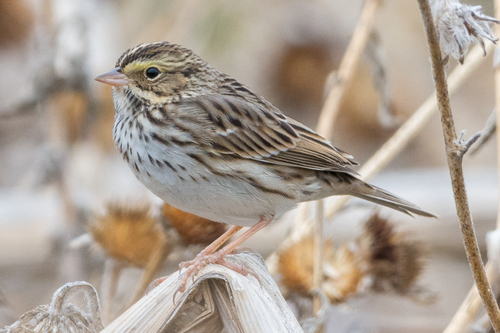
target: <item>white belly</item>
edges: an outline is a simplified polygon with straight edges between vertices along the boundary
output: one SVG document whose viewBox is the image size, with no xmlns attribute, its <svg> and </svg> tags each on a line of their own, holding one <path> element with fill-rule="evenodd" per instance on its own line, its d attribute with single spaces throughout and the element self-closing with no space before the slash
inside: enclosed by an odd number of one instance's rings
<svg viewBox="0 0 500 333">
<path fill-rule="evenodd" d="M 149 169 L 150 176 L 143 172 L 137 172 L 134 167 L 132 169 L 140 181 L 161 199 L 178 209 L 215 221 L 244 226 L 252 226 L 263 216 L 269 217 L 273 216 L 278 217 L 291 208 L 296 204 L 295 200 L 291 200 L 276 194 L 263 193 L 243 180 L 229 177 L 215 176 L 206 170 L 200 169 L 196 166 L 191 165 L 184 170 L 176 167 L 176 172 L 165 167 Z"/>
</svg>

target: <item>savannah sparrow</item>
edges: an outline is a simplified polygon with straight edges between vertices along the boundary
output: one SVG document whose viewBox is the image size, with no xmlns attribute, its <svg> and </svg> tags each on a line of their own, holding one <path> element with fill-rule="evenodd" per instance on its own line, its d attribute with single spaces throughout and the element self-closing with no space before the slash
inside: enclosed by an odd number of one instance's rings
<svg viewBox="0 0 500 333">
<path fill-rule="evenodd" d="M 196 274 L 208 263 L 218 263 L 245 274 L 245 270 L 224 260 L 225 256 L 251 236 L 300 202 L 314 200 L 334 195 L 351 195 L 389 207 L 405 213 L 434 217 L 413 204 L 399 198 L 382 189 L 363 182 L 350 167 L 357 164 L 350 155 L 335 147 L 327 140 L 299 122 L 285 115 L 270 103 L 233 78 L 217 70 L 190 50 L 178 45 L 165 42 L 142 44 L 128 50 L 118 59 L 115 69 L 96 78 L 99 81 L 114 86 L 113 95 L 116 112 L 113 133 L 116 146 L 138 179 L 157 196 L 176 208 L 208 219 L 235 225 L 199 254 L 194 260 L 180 265 L 187 268 L 180 291 L 184 290 L 185 283 L 190 275 Z M 218 252 L 214 252 L 243 226 L 252 227 Z"/>
</svg>

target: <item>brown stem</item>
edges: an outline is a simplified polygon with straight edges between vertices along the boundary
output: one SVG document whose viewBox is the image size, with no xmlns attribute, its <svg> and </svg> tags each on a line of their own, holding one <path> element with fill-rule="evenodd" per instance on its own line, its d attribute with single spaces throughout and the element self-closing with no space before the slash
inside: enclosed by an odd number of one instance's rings
<svg viewBox="0 0 500 333">
<path fill-rule="evenodd" d="M 446 149 L 447 158 L 458 216 L 464 244 L 469 262 L 474 278 L 476 285 L 495 332 L 500 332 L 500 311 L 497 304 L 488 281 L 479 250 L 466 194 L 462 165 L 462 161 L 464 152 L 461 146 L 456 142 L 457 138 L 449 98 L 445 71 L 444 71 L 439 42 L 428 0 L 417 0 L 419 5 L 428 43 L 431 59 L 433 76 L 436 88 L 436 95 L 438 103 L 438 108 L 441 114 L 441 120 Z"/>
<path fill-rule="evenodd" d="M 465 332 L 465 329 L 471 325 L 476 315 L 480 308 L 480 299 L 478 294 L 477 287 L 473 286 L 457 312 L 443 333 L 454 333 Z M 500 109 L 500 68 L 497 60 L 495 64 L 495 101 L 496 107 L 494 111 L 496 114 Z M 499 277 L 493 264 L 489 261 L 486 265 L 486 271 L 488 279 L 494 286 L 497 282 Z M 498 171 L 500 175 L 500 135 L 497 135 L 497 159 Z M 500 0 L 495 0 L 495 17 L 500 19 Z M 497 215 L 497 223 L 496 228 L 500 229 L 500 204 Z M 497 115 L 495 120 L 496 128 L 500 128 L 500 117 Z M 495 25 L 495 35 L 500 36 L 500 25 Z M 490 129 L 492 133 L 491 126 L 486 125 L 486 128 Z M 496 115 L 494 113 L 490 118 Z M 498 52 L 497 48 L 494 52 Z M 495 59 L 499 59 L 496 56 Z"/>
</svg>

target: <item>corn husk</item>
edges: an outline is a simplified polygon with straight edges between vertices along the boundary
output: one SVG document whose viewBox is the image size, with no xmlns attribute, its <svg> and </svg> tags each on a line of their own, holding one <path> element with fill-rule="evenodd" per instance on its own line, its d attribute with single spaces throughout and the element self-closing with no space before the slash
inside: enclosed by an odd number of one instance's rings
<svg viewBox="0 0 500 333">
<path fill-rule="evenodd" d="M 259 277 L 260 282 L 252 275 L 244 276 L 225 267 L 217 265 L 209 265 L 195 278 L 194 282 L 190 279 L 183 294 L 174 295 L 182 280 L 178 272 L 174 273 L 152 291 L 136 303 L 123 314 L 103 330 L 102 333 L 121 333 L 134 332 L 151 333 L 155 332 L 170 333 L 180 332 L 185 333 L 237 332 L 242 333 L 278 333 L 282 332 L 295 333 L 304 332 L 281 295 L 277 285 L 269 273 L 260 255 L 245 252 L 237 255 L 228 256 L 227 260 L 244 267 Z M 173 299 L 176 295 L 175 304 Z"/>
</svg>

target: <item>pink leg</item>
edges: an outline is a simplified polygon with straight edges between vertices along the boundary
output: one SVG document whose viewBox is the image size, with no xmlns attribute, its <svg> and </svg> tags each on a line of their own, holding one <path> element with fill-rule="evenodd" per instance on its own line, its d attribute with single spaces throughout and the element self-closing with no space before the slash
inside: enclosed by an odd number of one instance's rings
<svg viewBox="0 0 500 333">
<path fill-rule="evenodd" d="M 179 266 L 180 269 L 189 267 L 190 266 L 194 264 L 195 264 L 197 259 L 213 253 L 226 241 L 241 229 L 244 227 L 238 226 L 233 226 L 229 229 L 223 234 L 203 250 L 198 254 L 194 260 L 189 261 L 180 263 Z"/>
<path fill-rule="evenodd" d="M 267 218 L 261 217 L 261 220 L 254 225 L 237 238 L 220 250 L 214 253 L 207 254 L 203 254 L 204 250 L 193 260 L 189 262 L 189 265 L 183 267 L 188 267 L 184 275 L 183 280 L 178 289 L 177 292 L 184 292 L 186 284 L 190 276 L 195 277 L 207 264 L 218 264 L 226 267 L 246 276 L 249 272 L 244 268 L 224 260 L 224 258 L 245 241 L 257 232 L 271 223 L 272 218 Z M 240 227 L 232 227 L 235 228 L 242 228 Z M 228 232 L 233 229 L 231 228 Z"/>
<path fill-rule="evenodd" d="M 214 252 L 226 241 L 241 229 L 244 227 L 238 226 L 233 226 L 198 254 L 196 258 L 197 258 L 212 254 Z M 148 287 L 148 292 L 156 287 L 168 278 L 171 275 L 155 279 Z M 196 259 L 189 261 L 180 263 L 179 266 L 180 269 L 191 266 L 197 262 Z"/>
<path fill-rule="evenodd" d="M 254 225 L 233 241 L 229 244 L 219 251 L 216 253 L 225 252 L 225 254 L 223 257 L 228 254 L 230 253 L 245 241 L 257 232 L 268 225 L 272 222 L 272 217 L 271 219 L 267 219 L 261 218 L 261 220 Z"/>
</svg>

